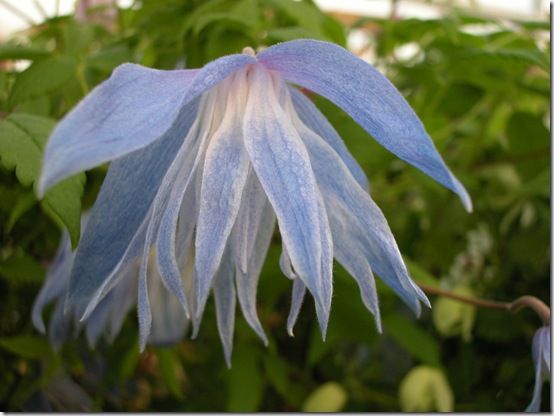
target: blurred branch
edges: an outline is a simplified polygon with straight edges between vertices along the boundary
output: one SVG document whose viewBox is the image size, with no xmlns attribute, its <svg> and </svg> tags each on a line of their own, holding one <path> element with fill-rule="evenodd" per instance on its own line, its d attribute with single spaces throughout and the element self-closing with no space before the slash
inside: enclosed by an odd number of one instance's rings
<svg viewBox="0 0 554 416">
<path fill-rule="evenodd" d="M 479 307 L 494 309 L 515 313 L 527 307 L 534 310 L 539 316 L 543 322 L 544 325 L 549 326 L 550 324 L 550 308 L 543 302 L 535 296 L 526 295 L 522 296 L 511 302 L 503 302 L 461 295 L 430 285 L 418 282 L 419 287 L 428 294 L 442 296 Z"/>
<path fill-rule="evenodd" d="M 47 13 L 38 0 L 33 0 L 33 3 L 38 12 L 40 13 L 44 20 L 48 18 L 48 14 Z"/>
<path fill-rule="evenodd" d="M 19 17 L 26 22 L 31 25 L 35 25 L 35 21 L 28 15 L 10 3 L 6 0 L 0 0 L 0 5 L 11 12 Z"/>
</svg>

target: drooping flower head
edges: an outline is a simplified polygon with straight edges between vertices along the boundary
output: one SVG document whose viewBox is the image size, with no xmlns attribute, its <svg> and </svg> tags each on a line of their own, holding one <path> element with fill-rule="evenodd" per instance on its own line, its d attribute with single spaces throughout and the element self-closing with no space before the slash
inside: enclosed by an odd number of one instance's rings
<svg viewBox="0 0 554 416">
<path fill-rule="evenodd" d="M 535 369 L 535 382 L 532 400 L 525 411 L 529 412 L 539 412 L 540 410 L 542 386 L 545 380 L 550 379 L 550 367 L 551 345 L 551 331 L 550 326 L 543 326 L 537 330 L 533 338 L 532 349 L 533 360 Z"/>
<path fill-rule="evenodd" d="M 392 84 L 373 67 L 336 45 L 307 39 L 277 44 L 256 55 L 249 47 L 242 53 L 223 57 L 198 70 L 159 71 L 131 64 L 122 65 L 59 123 L 47 145 L 39 188 L 40 194 L 63 178 L 112 160 L 76 255 L 69 286 L 68 303 L 86 318 L 117 285 L 129 263 L 139 258 L 138 303 L 141 345 L 145 343 L 151 328 L 151 300 L 148 295 L 149 270 L 157 269 L 162 283 L 176 296 L 197 332 L 208 295 L 213 290 L 219 330 L 228 360 L 230 356 L 237 296 L 246 320 L 265 342 L 266 338 L 256 312 L 256 292 L 259 274 L 277 221 L 283 244 L 280 268 L 294 283 L 288 327 L 291 334 L 306 288 L 313 296 L 321 329 L 325 333 L 332 300 L 332 261 L 336 258 L 358 282 L 363 300 L 381 328 L 373 271 L 417 313 L 427 298 L 409 276 L 385 217 L 368 194 L 366 177 L 332 126 L 295 84 L 326 97 L 349 114 L 383 146 L 458 194 L 469 211 L 472 203 L 464 188 L 448 169 L 416 115 Z M 186 282 L 184 270 L 192 271 L 192 279 Z"/>
</svg>

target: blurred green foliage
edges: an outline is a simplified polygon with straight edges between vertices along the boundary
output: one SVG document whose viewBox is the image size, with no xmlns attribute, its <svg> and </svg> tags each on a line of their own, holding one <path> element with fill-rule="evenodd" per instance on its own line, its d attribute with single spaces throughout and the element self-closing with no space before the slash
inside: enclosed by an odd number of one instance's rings
<svg viewBox="0 0 554 416">
<path fill-rule="evenodd" d="M 323 98 L 312 97 L 334 125 L 370 178 L 372 195 L 386 215 L 415 280 L 498 300 L 511 300 L 523 294 L 534 294 L 549 304 L 550 228 L 549 58 L 549 25 L 545 22 L 507 22 L 449 13 L 441 20 L 391 20 L 363 19 L 346 28 L 307 1 L 278 0 L 142 0 L 120 11 L 107 26 L 92 9 L 87 20 L 78 22 L 71 16 L 53 17 L 0 45 L 0 406 L 1 410 L 264 411 L 326 410 L 377 411 L 451 409 L 458 411 L 522 411 L 530 401 L 534 374 L 530 351 L 532 335 L 541 323 L 529 310 L 512 316 L 496 311 L 458 307 L 441 299 L 417 321 L 390 290 L 378 284 L 385 333 L 380 335 L 358 296 L 358 288 L 342 268 L 335 266 L 335 295 L 326 343 L 322 343 L 310 301 L 304 306 L 293 339 L 286 335 L 285 324 L 290 298 L 290 283 L 278 270 L 279 242 L 273 243 L 260 281 L 259 313 L 271 343 L 266 349 L 242 319 L 238 317 L 232 370 L 225 367 L 212 308 L 208 308 L 199 338 L 166 348 L 149 348 L 143 355 L 138 353 L 136 318 L 129 316 L 119 337 L 111 345 L 104 342 L 91 352 L 82 336 L 55 354 L 31 326 L 30 309 L 60 237 L 60 227 L 68 227 L 74 243 L 78 240 L 80 207 L 91 207 L 107 168 L 99 167 L 82 175 L 67 180 L 38 201 L 32 189 L 39 173 L 42 148 L 54 123 L 118 65 L 128 61 L 159 68 L 198 67 L 219 56 L 301 37 L 317 38 L 345 45 L 349 30 L 362 31 L 368 36 L 364 51 L 373 51 L 372 63 L 387 74 L 415 108 L 443 156 L 472 195 L 476 211 L 468 216 L 455 196 L 381 148 L 345 114 Z M 551 408 L 546 388 L 542 408 Z M 424 402 L 414 388 L 427 390 Z"/>
</svg>

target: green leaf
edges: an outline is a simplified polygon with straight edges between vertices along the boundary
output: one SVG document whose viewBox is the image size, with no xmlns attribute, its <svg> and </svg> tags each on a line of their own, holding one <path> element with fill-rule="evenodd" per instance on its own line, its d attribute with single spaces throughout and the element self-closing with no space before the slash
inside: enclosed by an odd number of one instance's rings
<svg viewBox="0 0 554 416">
<path fill-rule="evenodd" d="M 438 285 L 439 282 L 438 279 L 431 274 L 422 267 L 415 262 L 405 257 L 404 256 L 404 261 L 406 265 L 410 275 L 415 281 L 428 284 L 434 285 Z"/>
<path fill-rule="evenodd" d="M 200 15 L 194 20 L 193 35 L 197 36 L 209 25 L 216 22 L 221 29 L 222 25 L 236 24 L 243 26 L 247 28 L 255 27 L 258 23 L 259 19 L 259 8 L 256 0 L 242 0 L 231 6 L 229 3 L 221 3 L 219 10 L 213 12 Z"/>
<path fill-rule="evenodd" d="M 506 132 L 510 145 L 510 149 L 514 152 L 526 152 L 538 150 L 544 150 L 546 154 L 549 150 L 550 142 L 550 135 L 548 130 L 544 123 L 539 116 L 528 112 L 514 112 L 510 117 L 507 123 Z"/>
<path fill-rule="evenodd" d="M 23 335 L 19 336 L 0 338 L 0 348 L 1 348 L 17 356 L 29 359 L 41 359 L 53 355 L 53 352 L 47 340 L 43 337 L 35 337 L 27 335 Z"/>
<path fill-rule="evenodd" d="M 97 39 L 96 27 L 89 23 L 79 22 L 72 19 L 67 19 L 61 28 L 64 54 L 65 53 L 72 56 L 78 55 L 86 51 L 90 46 Z"/>
<path fill-rule="evenodd" d="M 41 202 L 41 206 L 48 215 L 61 227 L 65 226 L 70 234 L 71 241 L 73 249 L 77 247 L 80 236 L 81 198 L 83 193 L 86 177 L 83 173 L 68 178 L 56 185 L 47 192 L 44 198 Z"/>
<path fill-rule="evenodd" d="M 217 28 L 206 43 L 205 49 L 208 59 L 212 60 L 227 54 L 231 51 L 233 53 L 241 53 L 242 49 L 252 44 L 252 39 L 241 32 L 221 29 Z"/>
<path fill-rule="evenodd" d="M 28 68 L 17 76 L 16 80 L 11 92 L 10 101 L 10 106 L 12 107 L 19 103 L 36 97 L 54 92 L 68 82 L 76 74 L 77 64 L 75 60 L 69 57 L 57 56 L 38 61 L 34 63 Z"/>
<path fill-rule="evenodd" d="M 443 372 L 436 368 L 425 366 L 418 366 L 410 371 L 401 382 L 399 391 L 400 405 L 402 410 L 408 412 L 428 412 L 432 411 L 447 412 L 453 411 L 454 403 L 453 393 Z"/>
<path fill-rule="evenodd" d="M 268 379 L 273 386 L 279 393 L 282 397 L 287 398 L 289 389 L 289 380 L 288 373 L 287 362 L 276 355 L 270 353 L 266 355 L 264 361 L 266 374 Z"/>
<path fill-rule="evenodd" d="M 15 169 L 16 175 L 21 184 L 25 186 L 30 186 L 38 180 L 40 170 L 43 147 L 56 121 L 43 117 L 21 113 L 14 113 L 4 120 L 0 121 L 0 160 L 6 168 L 11 170 Z M 48 215 L 58 224 L 67 228 L 70 234 L 73 248 L 78 244 L 80 232 L 81 198 L 84 189 L 85 175 L 82 173 L 66 179 L 48 191 L 42 201 L 41 206 Z"/>
<path fill-rule="evenodd" d="M 45 272 L 43 267 L 33 258 L 24 252 L 17 250 L 0 263 L 0 276 L 11 280 L 15 283 L 40 282 L 44 281 L 44 276 Z"/>
<path fill-rule="evenodd" d="M 86 59 L 86 65 L 91 68 L 106 72 L 110 72 L 117 66 L 121 64 L 132 60 L 132 53 L 126 45 L 116 45 L 99 51 L 89 55 Z"/>
<path fill-rule="evenodd" d="M 434 338 L 426 332 L 421 329 L 411 320 L 407 317 L 397 314 L 389 314 L 382 317 L 384 333 L 389 335 L 401 346 L 415 358 L 427 364 L 434 366 L 439 366 L 440 364 L 438 344 Z"/>
<path fill-rule="evenodd" d="M 181 379 L 183 378 L 182 367 L 178 357 L 174 350 L 167 348 L 157 348 L 156 353 L 159 361 L 160 371 L 163 379 L 171 394 L 178 399 L 182 399 L 183 395 L 181 383 Z"/>
<path fill-rule="evenodd" d="M 276 41 L 280 41 L 281 42 L 304 38 L 311 38 L 311 32 L 304 28 L 296 26 L 291 27 L 287 27 L 279 28 L 271 30 L 267 33 L 268 37 Z"/>
<path fill-rule="evenodd" d="M 476 313 L 476 306 L 465 304 L 455 300 L 444 297 L 439 297 L 434 303 L 432 312 L 434 324 L 439 333 L 445 336 L 450 336 L 461 335 L 465 341 L 471 340 L 471 332 L 474 325 Z M 474 296 L 469 288 L 459 286 L 452 290 L 454 293 L 465 296 Z"/>
<path fill-rule="evenodd" d="M 258 360 L 258 350 L 250 345 L 241 345 L 241 348 L 236 351 L 233 358 L 233 367 L 229 370 L 228 387 L 228 393 L 227 410 L 231 412 L 253 412 L 257 410 L 261 402 L 263 389 L 263 385 Z"/>
<path fill-rule="evenodd" d="M 36 199 L 35 195 L 31 192 L 24 194 L 17 199 L 14 204 L 7 222 L 5 230 L 8 234 L 12 229 L 16 223 L 21 217 L 23 215 L 36 204 Z"/>
<path fill-rule="evenodd" d="M 5 60 L 33 60 L 47 57 L 51 55 L 51 52 L 45 49 L 39 47 L 33 46 L 20 45 L 11 43 L 6 43 L 1 45 L 0 46 L 0 61 Z"/>
<path fill-rule="evenodd" d="M 310 35 L 310 37 L 323 40 L 334 41 L 340 44 L 344 44 L 343 39 L 337 39 L 337 29 L 333 22 L 332 18 L 327 16 L 311 3 L 304 1 L 282 0 L 265 0 L 271 5 L 282 13 L 290 18 L 297 26 L 306 30 Z"/>
<path fill-rule="evenodd" d="M 320 386 L 309 395 L 304 404 L 302 410 L 305 412 L 338 412 L 343 408 L 347 401 L 347 394 L 344 388 L 339 384 L 335 382 L 329 382 Z"/>
</svg>

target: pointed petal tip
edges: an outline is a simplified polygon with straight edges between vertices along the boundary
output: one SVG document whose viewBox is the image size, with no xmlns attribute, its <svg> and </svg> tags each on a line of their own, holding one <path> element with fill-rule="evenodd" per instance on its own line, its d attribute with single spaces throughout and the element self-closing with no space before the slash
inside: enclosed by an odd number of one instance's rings
<svg viewBox="0 0 554 416">
<path fill-rule="evenodd" d="M 427 296 L 423 293 L 421 294 L 423 295 L 418 296 L 421 301 L 427 308 L 432 309 L 432 305 Z"/>
<path fill-rule="evenodd" d="M 223 346 L 225 359 L 226 365 L 228 369 L 231 369 L 231 365 L 232 349 L 232 344 L 230 345 L 224 344 Z"/>
<path fill-rule="evenodd" d="M 456 178 L 451 173 L 451 177 L 453 184 L 452 190 L 458 195 L 464 207 L 468 213 L 473 213 L 473 205 L 472 200 L 469 194 L 462 183 Z"/>
<path fill-rule="evenodd" d="M 200 325 L 200 321 L 201 321 L 199 317 L 195 317 L 192 321 L 192 331 L 190 339 L 194 341 L 197 337 L 199 333 Z"/>
<path fill-rule="evenodd" d="M 144 353 L 148 339 L 148 335 L 144 333 L 145 332 L 139 329 L 139 352 L 140 354 Z"/>
<path fill-rule="evenodd" d="M 268 339 L 263 329 L 258 330 L 255 330 L 256 333 L 261 340 L 265 347 L 266 347 L 270 344 L 269 343 Z"/>
<path fill-rule="evenodd" d="M 382 322 L 379 309 L 377 307 L 377 309 L 374 313 L 374 318 L 376 329 L 379 334 L 381 334 L 383 333 Z"/>
<path fill-rule="evenodd" d="M 46 331 L 44 323 L 41 318 L 41 320 L 38 322 L 34 322 L 35 327 L 37 330 L 39 332 L 44 335 L 46 332 Z"/>
<path fill-rule="evenodd" d="M 326 340 L 328 325 L 328 313 L 327 315 L 324 319 L 320 318 L 319 319 L 319 324 L 323 342 L 327 341 Z"/>
<path fill-rule="evenodd" d="M 329 298 L 327 302 L 324 303 L 320 300 L 316 300 L 316 313 L 318 320 L 322 337 L 322 339 L 325 343 L 327 333 L 328 325 L 330 314 L 330 309 L 331 299 Z"/>
<path fill-rule="evenodd" d="M 46 192 L 46 185 L 43 180 L 43 176 L 41 176 L 35 188 L 35 193 L 36 195 L 39 200 L 43 198 Z"/>
<path fill-rule="evenodd" d="M 416 318 L 419 319 L 421 316 L 422 311 L 420 302 L 418 301 L 417 300 L 416 305 L 413 311 Z"/>
</svg>

